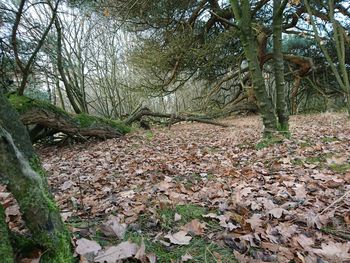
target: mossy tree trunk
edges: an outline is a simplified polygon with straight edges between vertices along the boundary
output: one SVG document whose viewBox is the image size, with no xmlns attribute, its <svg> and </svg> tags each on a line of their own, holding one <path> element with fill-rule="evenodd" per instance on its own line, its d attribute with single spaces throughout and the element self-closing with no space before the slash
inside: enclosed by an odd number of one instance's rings
<svg viewBox="0 0 350 263">
<path fill-rule="evenodd" d="M 273 60 L 274 72 L 276 88 L 276 111 L 280 130 L 284 131 L 288 131 L 288 119 L 289 119 L 286 100 L 286 91 L 284 77 L 284 62 L 282 50 L 282 19 L 283 11 L 287 2 L 287 1 L 282 2 L 281 0 L 274 0 L 273 3 Z"/>
<path fill-rule="evenodd" d="M 259 49 L 256 37 L 253 31 L 253 27 L 252 23 L 250 5 L 249 1 L 230 0 L 232 8 L 239 30 L 239 35 L 244 51 L 246 57 L 248 61 L 249 70 L 251 75 L 254 90 L 262 116 L 264 125 L 264 135 L 268 136 L 277 131 L 278 126 L 275 112 L 275 108 L 266 90 L 265 83 L 259 61 L 258 54 Z"/>
<path fill-rule="evenodd" d="M 14 262 L 13 251 L 10 243 L 8 227 L 5 220 L 5 213 L 4 209 L 0 203 L 0 254 L 1 262 L 6 263 L 12 263 Z"/>
<path fill-rule="evenodd" d="M 70 237 L 61 219 L 58 207 L 55 204 L 49 191 L 47 181 L 43 171 L 32 147 L 25 127 L 20 123 L 18 114 L 14 110 L 4 96 L 0 93 L 0 183 L 5 184 L 8 190 L 11 192 L 18 203 L 24 220 L 31 233 L 34 242 L 45 251 L 43 261 L 46 262 L 59 262 L 64 263 L 73 262 L 73 258 L 71 248 Z"/>
</svg>

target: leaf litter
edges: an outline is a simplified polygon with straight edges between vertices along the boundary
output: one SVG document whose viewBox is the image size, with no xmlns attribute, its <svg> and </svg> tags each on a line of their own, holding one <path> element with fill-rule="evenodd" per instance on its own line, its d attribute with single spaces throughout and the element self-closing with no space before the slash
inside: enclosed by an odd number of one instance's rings
<svg viewBox="0 0 350 263">
<path fill-rule="evenodd" d="M 76 252 L 83 256 L 90 253 L 89 262 L 115 262 L 122 259 L 135 258 L 143 262 L 155 262 L 157 255 L 150 253 L 144 245 L 125 240 L 127 232 L 143 233 L 154 237 L 153 241 L 166 246 L 186 246 L 196 236 L 230 248 L 234 257 L 240 262 L 329 262 L 345 262 L 349 260 L 350 236 L 350 185 L 350 125 L 345 114 L 331 114 L 292 116 L 291 121 L 291 139 L 284 139 L 281 143 L 273 144 L 258 150 L 256 146 L 261 136 L 262 125 L 257 116 L 229 118 L 225 120 L 233 126 L 229 128 L 221 128 L 199 124 L 175 124 L 171 129 L 159 128 L 152 130 L 152 139 L 143 131 L 134 132 L 124 138 L 62 147 L 39 148 L 39 152 L 45 169 L 49 172 L 49 181 L 56 199 L 69 225 L 77 219 L 91 222 L 84 226 L 73 226 L 72 230 L 76 236 Z M 206 208 L 200 218 L 184 221 L 184 216 L 177 213 L 172 215 L 173 224 L 166 231 L 159 225 L 162 221 L 159 210 L 189 204 Z M 99 233 L 105 237 L 102 248 L 81 238 L 83 233 L 87 233 L 86 238 L 93 239 Z M 8 221 L 18 213 L 9 203 Z M 177 260 L 191 261 L 192 255 L 186 253 Z M 214 251 L 218 261 L 221 257 Z M 140 223 L 141 217 L 146 223 Z"/>
</svg>

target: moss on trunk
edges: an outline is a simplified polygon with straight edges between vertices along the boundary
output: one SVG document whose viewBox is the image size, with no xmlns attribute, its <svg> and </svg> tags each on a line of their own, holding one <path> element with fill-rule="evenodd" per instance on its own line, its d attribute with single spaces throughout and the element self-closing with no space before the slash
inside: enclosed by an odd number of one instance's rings
<svg viewBox="0 0 350 263">
<path fill-rule="evenodd" d="M 28 136 L 22 136 L 27 133 L 25 127 L 20 123 L 18 114 L 15 111 L 8 103 L 4 97 L 0 94 L 0 100 L 5 106 L 0 107 L 0 166 L 1 182 L 6 184 L 7 189 L 11 192 L 18 203 L 24 220 L 31 234 L 31 238 L 36 245 L 45 251 L 42 262 L 54 262 L 65 263 L 74 262 L 71 245 L 70 237 L 61 219 L 59 210 L 52 198 L 47 185 L 46 177 L 36 156 L 33 150 L 29 150 L 27 155 L 23 154 L 23 149 L 27 149 L 31 143 Z M 12 123 L 16 129 L 8 130 L 6 123 Z M 32 159 L 32 164 L 28 161 Z"/>
<path fill-rule="evenodd" d="M 0 254 L 1 262 L 6 263 L 12 263 L 14 262 L 13 251 L 10 243 L 9 236 L 8 227 L 6 221 L 4 210 L 1 204 L 0 205 Z"/>
</svg>

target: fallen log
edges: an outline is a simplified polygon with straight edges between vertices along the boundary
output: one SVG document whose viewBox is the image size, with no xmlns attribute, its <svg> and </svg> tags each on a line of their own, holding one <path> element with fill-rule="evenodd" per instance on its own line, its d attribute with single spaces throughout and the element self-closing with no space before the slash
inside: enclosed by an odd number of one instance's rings
<svg viewBox="0 0 350 263">
<path fill-rule="evenodd" d="M 152 112 L 151 110 L 145 107 L 143 108 L 133 114 L 127 119 L 123 122 L 127 125 L 131 125 L 133 123 L 137 121 L 141 121 L 142 117 L 146 116 L 162 118 L 166 118 L 170 119 L 170 124 L 173 124 L 177 122 L 187 121 L 191 121 L 213 125 L 224 127 L 229 127 L 229 125 L 221 123 L 211 120 L 204 118 L 188 115 L 171 114 L 163 113 Z"/>
<path fill-rule="evenodd" d="M 15 94 L 10 94 L 8 97 L 11 103 L 20 115 L 20 119 L 24 125 L 35 125 L 35 127 L 30 133 L 32 141 L 36 141 L 36 138 L 41 138 L 40 134 L 42 134 L 44 129 L 47 129 L 44 133 L 49 134 L 61 132 L 68 135 L 77 135 L 83 137 L 94 137 L 106 139 L 119 137 L 130 131 L 130 128 L 125 125 L 124 123 L 93 116 L 86 114 L 75 114 L 77 115 L 70 114 L 55 106 L 43 101 L 33 99 L 23 96 L 19 96 Z"/>
</svg>

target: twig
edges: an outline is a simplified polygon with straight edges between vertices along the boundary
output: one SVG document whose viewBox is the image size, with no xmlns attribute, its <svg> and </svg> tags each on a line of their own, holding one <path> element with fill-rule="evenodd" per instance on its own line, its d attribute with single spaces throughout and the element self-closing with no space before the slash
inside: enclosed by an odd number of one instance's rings
<svg viewBox="0 0 350 263">
<path fill-rule="evenodd" d="M 316 216 L 317 218 L 320 214 L 321 215 L 326 211 L 336 204 L 342 201 L 350 192 L 350 191 L 349 189 L 346 193 L 345 191 L 345 194 L 333 202 L 323 210 Z"/>
</svg>

